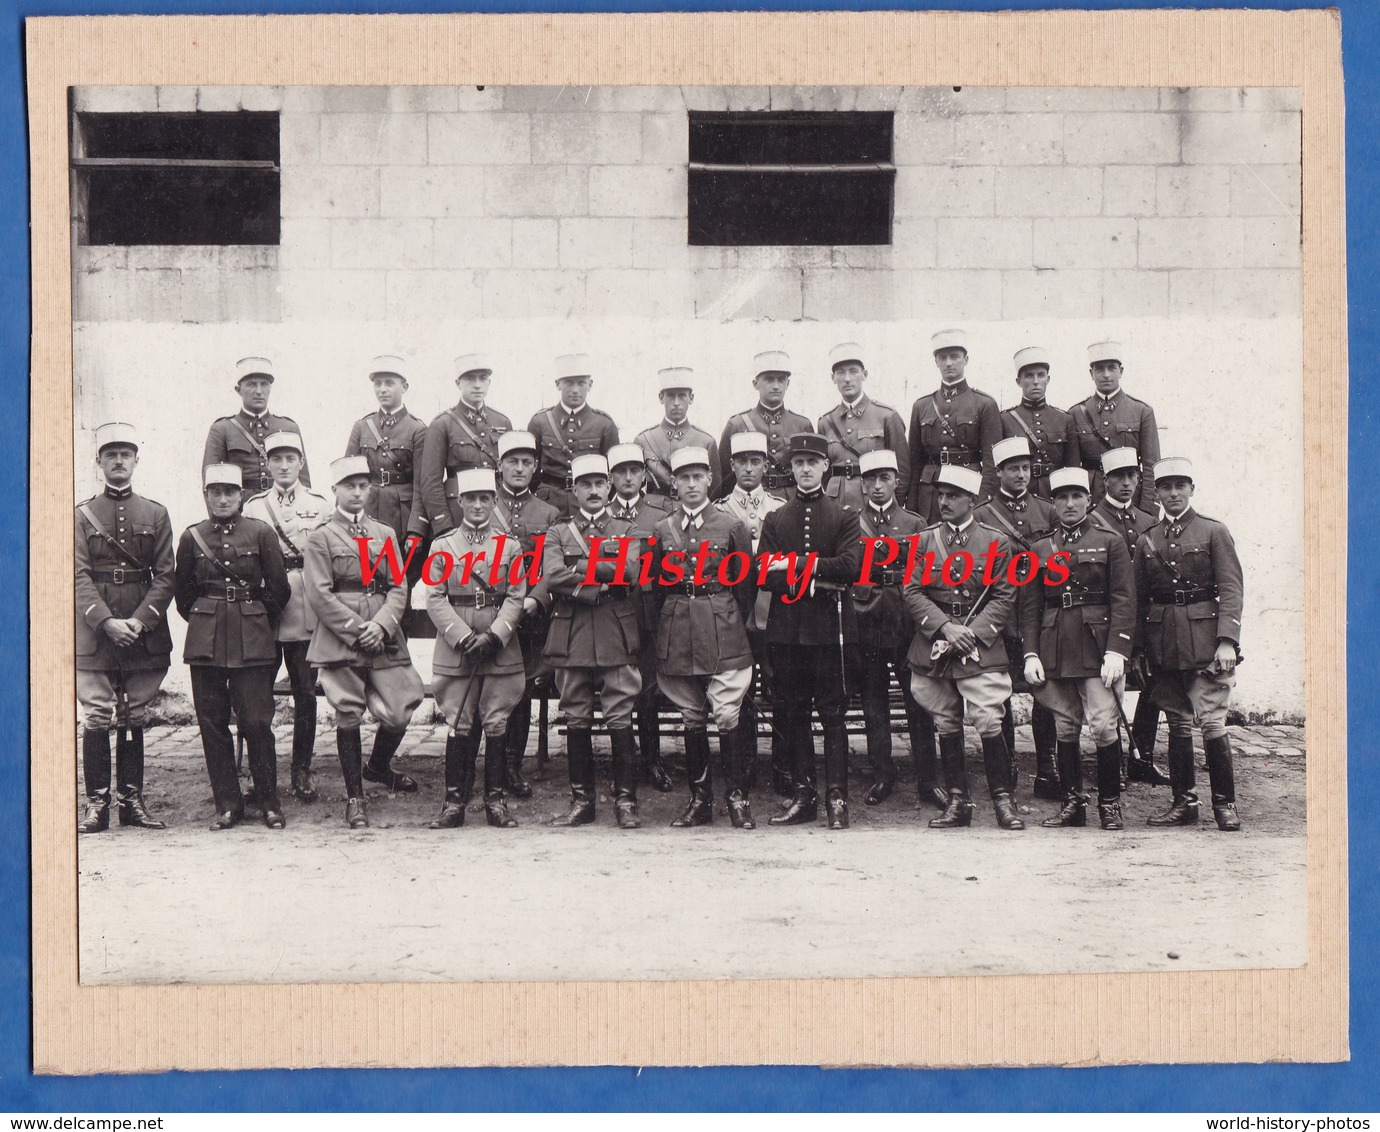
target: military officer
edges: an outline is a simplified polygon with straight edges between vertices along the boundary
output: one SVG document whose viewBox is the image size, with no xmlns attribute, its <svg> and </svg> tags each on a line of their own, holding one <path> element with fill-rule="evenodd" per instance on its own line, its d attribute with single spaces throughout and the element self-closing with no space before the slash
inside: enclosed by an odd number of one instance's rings
<svg viewBox="0 0 1380 1132">
<path fill-rule="evenodd" d="M 1118 341 L 1102 341 L 1088 347 L 1088 361 L 1096 392 L 1070 409 L 1079 446 L 1081 465 L 1091 473 L 1094 499 L 1103 497 L 1101 456 L 1110 449 L 1129 447 L 1137 451 L 1140 470 L 1150 469 L 1159 459 L 1160 447 L 1155 414 L 1149 405 L 1132 397 L 1122 389 L 1124 347 Z M 1154 510 L 1155 498 L 1153 487 L 1146 481 L 1136 502 L 1144 510 Z"/>
<path fill-rule="evenodd" d="M 487 399 L 492 379 L 492 368 L 485 355 L 474 353 L 455 358 L 456 383 L 460 396 L 458 403 L 436 416 L 427 429 L 419 466 L 420 491 L 424 512 L 434 535 L 440 535 L 460 523 L 460 502 L 447 492 L 448 477 L 459 471 L 474 467 L 496 469 L 499 462 L 498 442 L 512 427 L 510 418 L 488 406 Z"/>
<path fill-rule="evenodd" d="M 277 790 L 276 752 L 273 731 L 273 682 L 278 662 L 274 625 L 292 595 L 277 537 L 268 525 L 241 514 L 242 482 L 238 465 L 213 463 L 202 472 L 208 517 L 182 534 L 176 555 L 175 598 L 178 611 L 188 623 L 183 658 L 190 667 L 192 693 L 216 809 L 212 830 L 230 829 L 244 817 L 244 800 L 237 775 L 230 723 L 232 709 L 247 748 L 254 789 L 266 826 L 280 830 L 285 825 Z"/>
<path fill-rule="evenodd" d="M 337 458 L 330 466 L 335 505 L 329 520 L 310 533 L 305 552 L 305 589 L 317 621 L 307 658 L 318 669 L 320 684 L 336 716 L 338 753 L 347 794 L 345 821 L 353 829 L 369 825 L 363 780 L 384 784 L 390 793 L 417 791 L 413 779 L 392 769 L 391 761 L 423 696 L 423 685 L 412 665 L 400 621 L 407 606 L 407 581 L 389 577 L 385 559 L 369 582 L 363 581 L 362 552 L 371 564 L 380 562 L 386 543 L 395 538 L 392 529 L 365 514 L 370 468 L 365 456 Z M 360 728 L 366 706 L 379 722 L 370 758 L 363 764 Z"/>
<path fill-rule="evenodd" d="M 1050 473 L 1057 524 L 1053 532 L 1035 541 L 1033 548 L 1043 566 L 1021 589 L 1018 602 L 1025 679 L 1057 720 L 1058 776 L 1066 793 L 1061 811 L 1040 823 L 1045 827 L 1084 826 L 1087 821 L 1080 744 L 1081 725 L 1086 722 L 1097 751 L 1098 809 L 1102 830 L 1123 829 L 1120 801 L 1122 755 L 1116 690 L 1132 651 L 1136 605 L 1131 563 L 1123 538 L 1090 517 L 1090 480 L 1084 468 L 1061 468 Z M 1055 555 L 1062 555 L 1063 580 L 1058 580 L 1047 565 Z"/>
<path fill-rule="evenodd" d="M 588 404 L 587 399 L 593 384 L 591 360 L 585 353 L 559 356 L 555 363 L 555 382 L 559 391 L 558 404 L 535 413 L 527 428 L 537 438 L 539 479 L 535 492 L 564 515 L 572 510 L 571 486 L 571 466 L 574 456 L 594 454 L 607 455 L 609 449 L 619 442 L 618 428 L 610 416 Z"/>
<path fill-rule="evenodd" d="M 670 824 L 680 828 L 709 824 L 713 818 L 713 795 L 707 720 L 711 714 L 717 727 L 726 782 L 726 799 L 733 828 L 754 829 L 739 723 L 740 708 L 753 680 L 752 654 L 744 623 L 756 596 L 752 558 L 752 537 L 743 523 L 724 510 L 710 505 L 716 454 L 703 447 L 685 446 L 670 454 L 679 507 L 656 523 L 652 574 L 662 597 L 656 644 L 659 685 L 682 715 L 690 794 L 689 806 Z M 676 553 L 697 563 L 693 573 L 683 567 L 679 575 L 665 573 L 667 554 Z M 736 565 L 729 555 L 739 555 L 742 567 L 731 585 L 719 576 Z M 697 584 L 695 575 L 709 580 Z"/>
<path fill-rule="evenodd" d="M 965 374 L 968 358 L 966 333 L 949 328 L 931 336 L 932 353 L 941 378 L 939 389 L 914 401 L 909 428 L 910 481 L 909 508 L 930 523 L 939 522 L 935 487 L 940 469 L 950 464 L 980 470 L 980 499 L 988 499 L 997 488 L 995 470 L 991 457 L 992 446 L 1002 438 L 1002 426 L 997 402 L 987 394 L 969 386 Z"/>
<path fill-rule="evenodd" d="M 904 541 L 919 535 L 926 524 L 895 501 L 900 476 L 894 453 L 884 450 L 862 454 L 860 465 L 867 502 L 858 515 L 863 539 L 872 541 L 874 562 L 886 562 L 886 566 L 873 566 L 865 583 L 853 587 L 851 593 L 858 625 L 859 647 L 858 668 L 868 753 L 875 781 L 863 800 L 869 805 L 878 805 L 891 795 L 897 777 L 893 759 L 889 697 L 893 674 L 900 685 L 920 803 L 947 807 L 947 794 L 938 784 L 934 724 L 912 696 L 906 657 L 914 632 L 902 598 L 901 588 L 909 546 Z"/>
<path fill-rule="evenodd" d="M 734 487 L 731 442 L 732 435 L 745 432 L 758 433 L 766 438 L 766 467 L 757 485 L 776 496 L 785 498 L 795 490 L 790 468 L 789 439 L 794 434 L 813 431 L 810 419 L 786 408 L 784 402 L 791 378 L 791 362 L 786 352 L 773 350 L 758 353 L 753 360 L 754 375 L 752 383 L 760 398 L 756 406 L 729 418 L 718 447 L 720 460 L 720 495 L 726 496 Z"/>
<path fill-rule="evenodd" d="M 1052 530 L 1056 523 L 1054 506 L 1031 492 L 1034 464 L 1031 444 L 1023 437 L 1007 437 L 993 446 L 993 461 L 997 469 L 998 489 L 992 499 L 976 508 L 974 514 L 978 521 L 999 530 L 1014 544 L 1016 552 L 1029 549 L 1036 538 Z M 1032 705 L 1031 728 L 1038 762 L 1032 791 L 1036 797 L 1062 801 L 1064 795 L 1056 765 L 1056 740 L 1054 715 L 1036 698 Z M 1013 690 L 1021 692 L 1032 691 L 1024 679 L 1024 656 L 1018 619 L 1013 615 L 1005 633 Z M 1003 733 L 1010 755 L 1015 759 L 1015 731 L 1012 705 L 1009 699 L 1003 711 Z"/>
<path fill-rule="evenodd" d="M 555 670 L 561 710 L 567 719 L 567 754 L 572 796 L 571 810 L 552 824 L 560 826 L 582 825 L 595 821 L 595 769 L 591 733 L 596 691 L 612 747 L 616 815 L 620 828 L 638 828 L 635 746 L 632 729 L 632 709 L 641 686 L 637 664 L 640 642 L 629 580 L 621 576 L 616 563 L 619 538 L 630 538 L 631 522 L 613 517 L 608 510 L 609 481 L 607 459 L 600 453 L 587 453 L 573 457 L 570 467 L 574 511 L 547 531 L 542 572 L 555 598 L 545 656 Z M 602 560 L 595 567 L 593 582 L 586 582 L 591 556 L 597 550 Z"/>
<path fill-rule="evenodd" d="M 694 399 L 693 370 L 688 367 L 671 367 L 658 371 L 659 400 L 663 406 L 664 417 L 661 423 L 638 434 L 634 441 L 644 453 L 649 491 L 675 501 L 676 495 L 671 456 L 682 447 L 699 447 L 709 450 L 713 464 L 714 490 L 718 488 L 719 457 L 717 444 L 711 434 L 691 424 L 688 419 L 689 408 Z"/>
<path fill-rule="evenodd" d="M 314 802 L 318 796 L 311 774 L 317 721 L 316 678 L 306 654 L 317 621 L 306 598 L 303 573 L 305 545 L 310 532 L 330 518 L 331 505 L 324 497 L 301 484 L 298 478 L 303 461 L 301 437 L 294 433 L 274 433 L 264 439 L 274 485 L 269 491 L 253 496 L 244 505 L 245 515 L 270 525 L 277 536 L 291 587 L 291 596 L 278 621 L 276 633 L 280 666 L 286 666 L 294 702 L 294 725 L 291 770 L 292 793 L 302 802 Z"/>
<path fill-rule="evenodd" d="M 1094 507 L 1092 513 L 1095 519 L 1122 535 L 1132 557 L 1140 536 L 1157 524 L 1156 516 L 1143 511 L 1133 502 L 1139 495 L 1141 477 L 1138 453 L 1129 447 L 1108 450 L 1102 457 L 1104 496 Z M 1141 685 L 1131 726 L 1134 750 L 1128 762 L 1128 778 L 1132 781 L 1143 781 L 1153 785 L 1169 785 L 1169 780 L 1152 761 L 1161 711 Z"/>
<path fill-rule="evenodd" d="M 759 547 L 765 517 L 785 504 L 787 498 L 764 487 L 773 464 L 770 438 L 765 432 L 739 431 L 728 436 L 733 488 L 716 505 L 745 524 L 751 536 L 754 555 Z M 762 588 L 758 593 L 746 627 L 760 679 L 760 686 L 771 701 L 771 753 L 774 790 L 788 798 L 793 792 L 789 747 L 785 740 L 783 706 L 774 683 L 765 634 L 772 593 Z M 749 789 L 755 787 L 758 733 L 758 708 L 750 692 L 745 698 L 740 710 L 741 743 L 747 768 L 746 777 Z"/>
<path fill-rule="evenodd" d="M 1202 731 L 1215 820 L 1221 831 L 1238 831 L 1231 745 L 1225 726 L 1227 708 L 1240 657 L 1239 643 L 1243 602 L 1243 576 L 1233 540 L 1225 525 L 1198 513 L 1191 505 L 1194 489 L 1191 463 L 1182 457 L 1159 460 L 1153 470 L 1156 492 L 1165 518 L 1139 537 L 1134 562 L 1144 653 L 1151 674 L 1150 695 L 1165 712 L 1169 723 L 1169 765 L 1173 802 L 1168 812 L 1149 818 L 1150 825 L 1196 825 L 1198 818 L 1192 727 L 1196 718 Z"/>
<path fill-rule="evenodd" d="M 1015 588 L 1002 567 L 1009 563 L 1013 545 L 1000 531 L 977 521 L 971 512 L 982 489 L 982 475 L 976 468 L 952 465 L 940 467 L 933 483 L 940 521 L 924 529 L 917 544 L 917 561 L 932 552 L 936 566 L 928 585 L 925 572 L 917 568 L 903 587 L 903 598 L 917 630 L 908 656 L 914 697 L 935 721 L 949 796 L 945 813 L 928 822 L 933 829 L 969 826 L 973 810 L 964 758 L 962 725 L 965 711 L 981 738 L 986 776 L 999 827 L 1012 831 L 1025 828 L 1015 809 L 1010 757 L 1001 728 L 1002 710 L 1012 691 L 1003 634 L 1014 612 Z M 997 566 L 992 583 L 984 585 L 982 564 L 989 552 Z M 965 554 L 972 567 L 970 574 L 962 569 Z M 940 569 L 953 556 L 954 567 Z"/>
<path fill-rule="evenodd" d="M 1030 444 L 1032 466 L 1030 492 L 1046 500 L 1050 497 L 1049 473 L 1056 468 L 1080 466 L 1078 439 L 1069 413 L 1047 404 L 1046 393 L 1050 378 L 1050 364 L 1047 351 L 1039 347 L 1026 347 L 1015 353 L 1016 381 L 1022 392 L 1020 405 L 1001 411 L 1000 419 L 1003 438 L 1022 437 Z"/>
<path fill-rule="evenodd" d="M 236 390 L 242 401 L 241 409 L 234 415 L 217 419 L 210 428 L 204 448 L 202 470 L 211 464 L 231 463 L 241 470 L 244 491 L 251 495 L 270 490 L 272 479 L 263 442 L 268 435 L 283 432 L 302 433 L 293 419 L 268 412 L 268 403 L 274 379 L 272 362 L 262 357 L 247 357 L 236 362 Z M 305 459 L 299 477 L 301 483 L 310 487 L 309 471 Z"/>
<path fill-rule="evenodd" d="M 428 518 L 415 483 L 422 460 L 427 432 L 427 423 L 407 410 L 403 402 L 409 385 L 405 376 L 406 364 L 400 356 L 382 355 L 371 361 L 369 376 L 379 409 L 355 422 L 347 442 L 345 456 L 366 456 L 370 465 L 370 487 L 364 513 L 391 528 L 404 559 L 410 535 L 421 540 L 409 566 L 409 581 L 415 585 L 427 553 Z"/>
<path fill-rule="evenodd" d="M 847 699 L 844 671 L 845 650 L 856 643 L 856 621 L 844 591 L 860 576 L 862 549 L 858 512 L 846 509 L 825 493 L 823 480 L 830 466 L 832 444 L 824 435 L 804 433 L 791 437 L 791 461 L 797 495 L 764 519 L 759 553 L 783 556 L 771 562 L 765 586 L 773 595 L 765 634 L 775 681 L 783 704 L 783 722 L 792 759 L 793 795 L 785 812 L 769 819 L 769 825 L 805 824 L 817 819 L 818 799 L 815 784 L 815 750 L 810 724 L 811 708 L 818 714 L 823 729 L 826 802 L 829 829 L 848 828 L 848 742 L 844 724 Z M 813 562 L 812 578 L 807 582 L 801 570 L 807 562 Z"/>
<path fill-rule="evenodd" d="M 491 525 L 518 542 L 523 553 L 538 553 L 537 541 L 561 516 L 555 508 L 530 490 L 537 466 L 537 438 L 525 430 L 513 430 L 498 438 L 500 480 L 494 509 L 490 519 Z M 544 576 L 523 596 L 523 610 L 517 633 L 527 688 L 510 713 L 504 743 L 507 760 L 505 791 L 514 797 L 529 798 L 533 790 L 521 771 L 531 725 L 532 697 L 542 691 L 552 672 L 543 657 L 551 598 Z"/>
<path fill-rule="evenodd" d="M 891 407 L 869 399 L 862 389 L 868 374 L 862 359 L 863 349 L 855 342 L 845 342 L 834 347 L 830 353 L 832 379 L 842 398 L 840 403 L 819 419 L 817 431 L 828 439 L 831 477 L 826 489 L 829 495 L 854 512 L 861 510 L 864 494 L 860 479 L 859 460 L 864 453 L 885 448 L 896 454 L 900 474 L 909 482 L 910 466 L 903 419 Z"/>
<path fill-rule="evenodd" d="M 77 828 L 81 834 L 108 829 L 111 779 L 110 729 L 117 726 L 116 782 L 119 823 L 156 830 L 165 826 L 148 812 L 143 796 L 145 709 L 159 690 L 168 670 L 172 646 L 166 618 L 174 587 L 174 557 L 170 519 L 164 506 L 136 494 L 130 484 L 139 460 L 139 445 L 133 425 L 111 421 L 96 428 L 96 461 L 105 484 L 101 492 L 77 506 L 75 515 L 76 691 L 83 715 L 83 783 L 88 807 Z"/>
<path fill-rule="evenodd" d="M 654 584 L 644 588 L 633 587 L 631 595 L 637 617 L 640 638 L 639 671 L 642 686 L 635 705 L 636 732 L 644 778 L 660 792 L 668 792 L 674 788 L 661 756 L 659 711 L 661 692 L 657 682 L 657 635 L 659 595 Z M 666 496 L 646 493 L 645 487 L 648 475 L 643 448 L 636 444 L 619 444 L 610 449 L 608 456 L 613 494 L 609 509 L 612 515 L 631 524 L 629 535 L 644 541 L 651 537 L 658 522 L 673 508 Z"/>
<path fill-rule="evenodd" d="M 512 581 L 512 564 L 521 552 L 521 544 L 491 524 L 498 488 L 493 470 L 473 468 L 458 473 L 456 487 L 462 510 L 462 522 L 434 543 L 433 553 L 447 553 L 455 563 L 441 584 L 427 586 L 427 610 L 438 630 L 432 665 L 434 695 L 449 724 L 445 757 L 445 797 L 441 813 L 429 828 L 454 828 L 464 824 L 466 797 L 474 779 L 477 748 L 469 739 L 478 723 L 487 739 L 484 760 L 484 796 L 487 824 L 504 829 L 518 825 L 508 809 L 503 788 L 506 770 L 505 739 L 510 711 L 523 696 L 525 680 L 517 631 L 528 586 L 521 573 Z M 465 558 L 473 565 L 466 577 Z"/>
</svg>

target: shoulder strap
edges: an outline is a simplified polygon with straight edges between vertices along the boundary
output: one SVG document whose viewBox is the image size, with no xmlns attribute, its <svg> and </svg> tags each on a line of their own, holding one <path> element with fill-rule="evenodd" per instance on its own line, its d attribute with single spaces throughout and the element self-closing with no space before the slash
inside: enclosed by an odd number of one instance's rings
<svg viewBox="0 0 1380 1132">
<path fill-rule="evenodd" d="M 502 534 L 511 534 L 511 529 L 507 519 L 497 501 L 496 502 L 492 512 L 490 521 Z"/>
<path fill-rule="evenodd" d="M 991 515 L 997 523 L 1001 527 L 1021 546 L 1028 548 L 1029 544 L 1025 537 L 1020 534 L 1013 525 L 1001 512 L 1001 505 L 998 501 L 994 500 L 987 505 L 986 513 Z"/>
<path fill-rule="evenodd" d="M 236 574 L 229 570 L 214 554 L 198 529 L 194 526 L 189 528 L 189 532 L 207 559 L 226 577 L 238 586 L 249 588 L 250 584 Z"/>
<path fill-rule="evenodd" d="M 484 443 L 462 417 L 451 407 L 447 407 L 446 412 L 456 422 L 472 443 L 483 451 L 488 456 L 497 462 L 497 449 Z"/>
<path fill-rule="evenodd" d="M 377 426 L 373 413 L 363 418 L 363 421 L 371 433 L 377 445 L 382 447 L 384 441 L 380 431 Z"/>
<path fill-rule="evenodd" d="M 1033 449 L 1038 448 L 1040 444 L 1033 431 L 1025 420 L 1020 415 L 1017 409 L 1014 408 L 1009 411 L 1011 416 L 1026 435 Z"/>
<path fill-rule="evenodd" d="M 244 437 L 248 440 L 256 452 L 260 455 L 266 457 L 266 453 L 264 448 L 254 436 L 239 422 L 237 418 L 233 417 L 226 418 L 232 426 L 239 430 Z"/>
<path fill-rule="evenodd" d="M 142 569 L 147 568 L 142 562 L 123 546 L 115 540 L 86 503 L 78 504 L 78 510 L 99 535 L 103 537 L 114 550 L 135 566 Z"/>
<path fill-rule="evenodd" d="M 1111 442 L 1099 432 L 1089 416 L 1085 404 L 1080 402 L 1071 409 L 1072 413 L 1079 415 L 1082 422 L 1090 433 L 1100 441 L 1108 451 L 1112 448 Z"/>
<path fill-rule="evenodd" d="M 561 431 L 555 419 L 553 409 L 548 407 L 544 412 L 545 418 L 550 427 L 556 443 L 569 459 L 572 455 L 571 451 L 561 434 Z"/>
<path fill-rule="evenodd" d="M 573 518 L 567 522 L 568 527 L 579 543 L 586 555 L 589 553 L 589 545 L 582 532 L 580 531 Z"/>
<path fill-rule="evenodd" d="M 271 491 L 263 494 L 263 502 L 271 518 L 272 524 L 278 536 L 292 554 L 298 557 L 303 557 L 303 552 L 293 542 L 281 524 L 280 518 L 271 498 Z"/>
</svg>

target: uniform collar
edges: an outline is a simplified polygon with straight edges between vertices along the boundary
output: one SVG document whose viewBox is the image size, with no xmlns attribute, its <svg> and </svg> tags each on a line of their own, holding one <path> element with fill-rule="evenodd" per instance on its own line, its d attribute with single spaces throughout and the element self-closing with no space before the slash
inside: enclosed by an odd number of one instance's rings
<svg viewBox="0 0 1380 1132">
<path fill-rule="evenodd" d="M 1178 517 L 1171 517 L 1166 510 L 1163 521 L 1166 525 L 1173 524 L 1183 527 L 1195 517 L 1195 513 L 1193 508 L 1190 504 Z"/>
<path fill-rule="evenodd" d="M 254 414 L 250 412 L 242 406 L 239 411 L 239 415 L 250 421 L 259 422 L 266 422 L 270 415 L 270 411 L 266 408 L 261 414 Z"/>
<path fill-rule="evenodd" d="M 742 504 L 760 505 L 765 500 L 765 488 L 760 484 L 750 491 L 738 485 L 735 486 L 733 494 Z"/>
<path fill-rule="evenodd" d="M 1030 494 L 1028 491 L 1019 496 L 1012 495 L 1004 488 L 999 488 L 999 494 L 1003 501 L 1009 501 L 1012 503 L 1018 503 L 1028 501 Z"/>
<path fill-rule="evenodd" d="M 822 485 L 819 489 L 811 493 L 806 493 L 802 491 L 797 491 L 797 499 L 804 502 L 812 502 L 823 496 L 824 492 Z"/>
<path fill-rule="evenodd" d="M 350 515 L 337 506 L 334 513 L 334 517 L 336 521 L 348 527 L 361 526 L 365 518 L 365 513 L 362 511 L 355 515 Z"/>
<path fill-rule="evenodd" d="M 607 518 L 609 513 L 607 507 L 602 509 L 596 513 L 589 513 L 582 507 L 578 509 L 578 513 L 585 522 L 595 522 Z"/>
<path fill-rule="evenodd" d="M 232 533 L 242 517 L 242 512 L 238 512 L 227 520 L 221 520 L 212 518 L 208 520 L 212 531 L 219 533 Z"/>
<path fill-rule="evenodd" d="M 845 399 L 841 401 L 840 409 L 846 414 L 859 414 L 867 407 L 868 403 L 867 395 L 864 393 L 860 393 L 854 402 L 850 402 Z"/>
<path fill-rule="evenodd" d="M 402 419 L 408 414 L 405 406 L 401 406 L 395 411 L 390 413 L 380 407 L 376 414 L 381 424 L 390 425 Z"/>
<path fill-rule="evenodd" d="M 1091 525 L 1091 520 L 1086 515 L 1083 520 L 1071 527 L 1060 523 L 1058 529 L 1065 543 L 1078 541 Z"/>
<path fill-rule="evenodd" d="M 297 492 L 301 485 L 300 480 L 295 482 L 286 489 L 281 489 L 275 483 L 270 489 L 277 502 L 286 505 L 290 505 L 295 502 Z"/>
<path fill-rule="evenodd" d="M 104 490 L 103 494 L 108 498 L 116 500 L 124 500 L 129 498 L 133 494 L 131 484 L 127 484 L 121 488 L 114 487 L 107 483 L 104 486 Z"/>
<path fill-rule="evenodd" d="M 1120 389 L 1109 396 L 1105 396 L 1099 392 L 1095 392 L 1094 397 L 1096 403 L 1099 408 L 1105 407 L 1114 410 L 1124 391 Z"/>
<path fill-rule="evenodd" d="M 583 403 L 577 408 L 571 409 L 562 401 L 558 403 L 559 409 L 569 418 L 578 418 L 588 407 L 588 402 Z"/>
<path fill-rule="evenodd" d="M 1044 397 L 1037 400 L 1030 400 L 1022 397 L 1021 406 L 1031 411 L 1036 411 L 1041 410 L 1047 407 L 1047 401 Z"/>
<path fill-rule="evenodd" d="M 975 521 L 973 515 L 970 513 L 967 519 L 962 524 L 956 525 L 944 520 L 944 525 L 954 532 L 960 534 L 965 532 Z"/>
<path fill-rule="evenodd" d="M 504 485 L 500 484 L 500 493 L 506 500 L 524 502 L 532 495 L 530 487 L 524 489 L 520 492 L 513 492 Z"/>
<path fill-rule="evenodd" d="M 701 516 L 706 512 L 710 505 L 709 501 L 707 500 L 693 511 L 683 505 L 680 508 L 683 517 L 687 517 L 693 519 Z"/>
<path fill-rule="evenodd" d="M 784 402 L 778 407 L 774 409 L 768 407 L 759 400 L 757 407 L 757 411 L 764 417 L 773 423 L 778 423 L 787 411 Z"/>
<path fill-rule="evenodd" d="M 867 503 L 868 510 L 874 517 L 878 518 L 884 522 L 889 522 L 890 517 L 896 505 L 894 500 L 891 504 L 884 508 L 879 508 L 869 499 Z"/>
<path fill-rule="evenodd" d="M 1133 500 L 1125 503 L 1119 502 L 1109 496 L 1104 496 L 1104 502 L 1110 507 L 1118 511 L 1130 511 L 1134 506 Z"/>
<path fill-rule="evenodd" d="M 463 519 L 460 525 L 461 529 L 468 541 L 473 542 L 480 541 L 488 536 L 490 524 L 486 522 L 483 526 L 478 526 L 472 523 L 467 519 Z"/>
<path fill-rule="evenodd" d="M 947 397 L 951 397 L 968 390 L 968 384 L 965 377 L 952 382 L 946 382 L 941 379 L 940 392 Z"/>
</svg>

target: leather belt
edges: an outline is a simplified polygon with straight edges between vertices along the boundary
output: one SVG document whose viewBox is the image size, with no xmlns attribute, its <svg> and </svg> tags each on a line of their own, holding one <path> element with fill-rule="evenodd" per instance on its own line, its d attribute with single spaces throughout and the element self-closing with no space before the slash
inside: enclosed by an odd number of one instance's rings
<svg viewBox="0 0 1380 1132">
<path fill-rule="evenodd" d="M 1218 587 L 1214 585 L 1203 587 L 1189 587 L 1168 591 L 1152 591 L 1150 598 L 1151 604 L 1183 606 L 1207 602 L 1217 599 L 1219 595 Z"/>
<path fill-rule="evenodd" d="M 1059 604 L 1061 608 L 1068 609 L 1091 605 L 1106 605 L 1108 600 L 1106 592 L 1080 592 L 1064 591 L 1059 594 Z"/>
<path fill-rule="evenodd" d="M 376 580 L 365 585 L 362 581 L 352 580 L 339 580 L 332 583 L 331 592 L 339 593 L 385 594 L 393 588 L 389 582 Z"/>
<path fill-rule="evenodd" d="M 472 593 L 453 593 L 448 595 L 448 602 L 455 607 L 472 607 L 477 609 L 490 608 L 501 605 L 507 595 L 507 590 L 490 593 L 482 591 L 476 591 Z"/>
<path fill-rule="evenodd" d="M 128 567 L 126 568 L 90 569 L 86 571 L 93 581 L 106 582 L 118 585 L 131 584 L 152 585 L 153 575 L 151 567 Z"/>
<path fill-rule="evenodd" d="M 904 583 L 904 570 L 886 568 L 874 570 L 870 580 L 867 584 L 874 586 L 896 586 Z"/>
<path fill-rule="evenodd" d="M 763 475 L 762 485 L 769 490 L 780 490 L 789 488 L 794 485 L 793 476 L 789 473 L 775 473 L 769 472 Z"/>
<path fill-rule="evenodd" d="M 725 591 L 725 587 L 719 582 L 713 581 L 698 585 L 692 582 L 686 581 L 669 588 L 669 592 L 672 596 L 683 595 L 693 598 L 699 596 L 711 596 Z"/>
<path fill-rule="evenodd" d="M 938 453 L 940 465 L 951 465 L 968 466 L 979 462 L 977 455 L 967 448 L 955 448 L 941 447 Z"/>
<path fill-rule="evenodd" d="M 252 585 L 247 587 L 203 582 L 199 589 L 199 596 L 228 602 L 253 601 L 258 601 L 262 599 L 262 591 L 260 586 Z"/>
<path fill-rule="evenodd" d="M 285 569 L 300 569 L 304 568 L 304 557 L 300 555 L 293 555 L 285 554 L 283 557 Z"/>
<path fill-rule="evenodd" d="M 632 591 L 632 587 L 624 585 L 609 586 L 610 588 L 599 595 L 599 600 L 601 601 L 606 598 L 611 600 L 618 601 L 627 600 L 631 595 Z"/>
<path fill-rule="evenodd" d="M 836 476 L 842 476 L 848 479 L 856 478 L 860 474 L 858 465 L 850 462 L 848 463 L 831 465 L 831 473 Z"/>
<path fill-rule="evenodd" d="M 542 472 L 540 478 L 542 483 L 550 486 L 557 487 L 569 492 L 573 487 L 573 478 L 568 470 L 563 474 L 558 474 L 546 472 Z"/>
<path fill-rule="evenodd" d="M 369 482 L 373 485 L 380 486 L 409 485 L 413 483 L 413 475 L 409 473 L 391 473 L 384 470 L 370 475 Z"/>
<path fill-rule="evenodd" d="M 974 602 L 936 601 L 931 597 L 940 610 L 953 618 L 959 618 L 966 617 L 973 607 Z"/>
</svg>

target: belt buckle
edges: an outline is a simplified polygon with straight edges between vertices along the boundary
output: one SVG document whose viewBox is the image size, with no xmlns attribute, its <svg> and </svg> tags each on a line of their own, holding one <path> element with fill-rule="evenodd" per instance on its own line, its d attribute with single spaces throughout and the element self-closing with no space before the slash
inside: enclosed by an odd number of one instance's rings
<svg viewBox="0 0 1380 1132">
<path fill-rule="evenodd" d="M 233 585 L 228 585 L 226 588 L 226 600 L 229 602 L 234 602 L 239 600 L 237 587 Z"/>
<path fill-rule="evenodd" d="M 386 471 L 380 471 L 379 474 L 380 486 L 388 486 L 390 483 L 390 473 Z"/>
<path fill-rule="evenodd" d="M 564 484 L 565 490 L 569 491 L 573 490 L 573 477 L 571 471 L 567 469 L 564 475 Z"/>
<path fill-rule="evenodd" d="M 480 590 L 476 590 L 474 594 L 474 607 L 481 610 L 487 606 L 487 594 Z"/>
<path fill-rule="evenodd" d="M 1174 592 L 1174 604 L 1177 606 L 1184 606 L 1187 604 L 1186 597 L 1186 591 L 1177 588 Z"/>
<path fill-rule="evenodd" d="M 1064 609 L 1069 609 L 1073 608 L 1072 600 L 1074 595 L 1069 591 L 1063 591 L 1061 594 L 1061 607 Z"/>
<path fill-rule="evenodd" d="M 686 595 L 693 599 L 696 595 L 694 582 L 690 581 L 686 581 L 682 583 Z"/>
<path fill-rule="evenodd" d="M 939 463 L 942 465 L 946 465 L 950 464 L 949 450 L 946 445 L 945 447 L 941 447 L 939 454 Z"/>
<path fill-rule="evenodd" d="M 112 583 L 118 585 L 124 584 L 124 574 L 125 572 L 123 568 L 112 568 Z"/>
<path fill-rule="evenodd" d="M 962 603 L 958 602 L 951 603 L 950 616 L 955 617 L 960 617 L 964 616 L 962 609 Z"/>
</svg>

